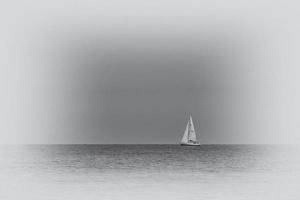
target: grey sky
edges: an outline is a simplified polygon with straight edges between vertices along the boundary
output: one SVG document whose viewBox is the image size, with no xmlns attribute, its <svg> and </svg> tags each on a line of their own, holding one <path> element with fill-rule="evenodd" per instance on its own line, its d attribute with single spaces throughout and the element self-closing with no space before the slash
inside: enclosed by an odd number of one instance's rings
<svg viewBox="0 0 300 200">
<path fill-rule="evenodd" d="M 2 123 L 0 137 L 2 143 L 175 143 L 179 141 L 188 119 L 188 115 L 192 114 L 196 128 L 203 143 L 299 143 L 299 82 L 298 75 L 300 35 L 298 2 L 275 1 L 246 2 L 238 1 L 217 2 L 155 1 L 148 2 L 136 1 L 83 1 L 75 4 L 71 1 L 19 2 L 11 1 L 1 8 L 1 62 L 1 118 Z"/>
</svg>

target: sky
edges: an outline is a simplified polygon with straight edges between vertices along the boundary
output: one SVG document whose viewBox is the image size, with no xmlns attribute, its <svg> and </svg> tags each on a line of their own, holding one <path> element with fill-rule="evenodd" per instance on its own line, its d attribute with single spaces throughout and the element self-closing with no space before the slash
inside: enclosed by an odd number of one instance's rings
<svg viewBox="0 0 300 200">
<path fill-rule="evenodd" d="M 258 143 L 300 143 L 300 129 L 299 58 L 300 46 L 299 3 L 295 1 L 171 1 L 167 0 L 159 1 L 72 1 L 68 0 L 38 1 L 22 1 L 3 2 L 0 11 L 0 53 L 1 57 L 0 62 L 0 143 L 97 143 L 102 144 L 139 143 L 178 143 L 181 139 L 189 116 L 191 114 L 201 143 L 205 144 Z"/>
</svg>

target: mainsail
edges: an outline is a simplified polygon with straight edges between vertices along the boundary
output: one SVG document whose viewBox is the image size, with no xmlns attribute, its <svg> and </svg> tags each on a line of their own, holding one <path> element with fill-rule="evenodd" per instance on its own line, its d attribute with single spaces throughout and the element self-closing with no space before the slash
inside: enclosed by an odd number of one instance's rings
<svg viewBox="0 0 300 200">
<path fill-rule="evenodd" d="M 186 144 L 191 143 L 195 143 L 197 142 L 196 135 L 193 123 L 192 117 L 190 115 L 190 118 L 188 122 L 186 127 L 185 132 L 182 138 L 181 143 L 185 143 Z"/>
<path fill-rule="evenodd" d="M 192 117 L 190 115 L 190 130 L 189 137 L 189 141 L 195 141 L 196 142 L 197 141 L 196 136 L 196 135 L 193 123 Z"/>
</svg>

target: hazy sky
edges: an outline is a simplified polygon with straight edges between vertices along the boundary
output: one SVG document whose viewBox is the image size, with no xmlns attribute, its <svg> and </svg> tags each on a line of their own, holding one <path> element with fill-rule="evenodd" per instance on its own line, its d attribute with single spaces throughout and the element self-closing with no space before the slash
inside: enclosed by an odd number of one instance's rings
<svg viewBox="0 0 300 200">
<path fill-rule="evenodd" d="M 190 113 L 192 114 L 196 130 L 202 143 L 300 143 L 299 106 L 300 99 L 299 90 L 300 14 L 299 3 L 295 1 L 155 1 L 73 1 L 63 0 L 40 2 L 42 1 L 7 1 L 0 9 L 1 36 L 0 85 L 1 92 L 0 143 L 179 143 Z"/>
</svg>

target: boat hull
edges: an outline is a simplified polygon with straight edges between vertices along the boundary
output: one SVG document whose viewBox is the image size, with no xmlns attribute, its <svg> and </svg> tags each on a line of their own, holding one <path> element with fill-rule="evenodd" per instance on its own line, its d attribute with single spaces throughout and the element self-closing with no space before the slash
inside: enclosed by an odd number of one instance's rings
<svg viewBox="0 0 300 200">
<path fill-rule="evenodd" d="M 179 145 L 184 146 L 200 146 L 200 144 L 198 143 L 195 144 L 191 143 L 182 143 Z"/>
</svg>

